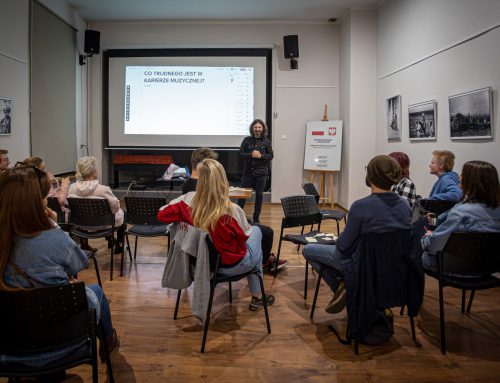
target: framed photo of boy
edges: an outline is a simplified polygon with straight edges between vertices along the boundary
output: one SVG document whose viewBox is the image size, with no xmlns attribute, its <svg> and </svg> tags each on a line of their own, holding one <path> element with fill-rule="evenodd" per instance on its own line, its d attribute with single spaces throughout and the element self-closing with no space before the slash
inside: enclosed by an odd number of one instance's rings
<svg viewBox="0 0 500 383">
<path fill-rule="evenodd" d="M 401 115 L 401 95 L 398 95 L 391 98 L 387 99 L 387 121 L 388 137 L 388 141 L 400 141 L 401 139 L 402 122 Z"/>
<path fill-rule="evenodd" d="M 491 87 L 480 89 L 452 96 L 449 97 L 449 109 L 450 137 L 455 140 L 466 139 L 492 139 L 492 96 Z"/>
<path fill-rule="evenodd" d="M 411 105 L 408 106 L 409 128 L 409 137 L 410 141 L 433 140 L 437 139 L 436 112 L 436 101 L 429 101 Z"/>
<path fill-rule="evenodd" d="M 12 103 L 12 99 L 0 98 L 0 135 L 10 135 L 11 133 L 11 119 Z"/>
</svg>

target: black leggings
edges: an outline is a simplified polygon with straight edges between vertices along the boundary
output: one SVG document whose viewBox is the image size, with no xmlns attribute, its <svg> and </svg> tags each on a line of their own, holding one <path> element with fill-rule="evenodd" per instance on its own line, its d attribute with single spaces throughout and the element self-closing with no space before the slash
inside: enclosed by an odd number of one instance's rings
<svg viewBox="0 0 500 383">
<path fill-rule="evenodd" d="M 265 264 L 268 260 L 271 254 L 273 243 L 274 232 L 272 228 L 264 225 L 259 224 L 255 225 L 255 226 L 259 227 L 262 233 L 262 240 L 261 245 L 263 253 L 262 263 Z"/>
</svg>

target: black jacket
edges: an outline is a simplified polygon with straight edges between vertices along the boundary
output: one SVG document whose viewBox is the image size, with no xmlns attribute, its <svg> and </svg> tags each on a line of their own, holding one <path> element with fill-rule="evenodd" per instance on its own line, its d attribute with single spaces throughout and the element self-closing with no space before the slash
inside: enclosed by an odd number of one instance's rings
<svg viewBox="0 0 500 383">
<path fill-rule="evenodd" d="M 248 176 L 265 176 L 269 174 L 269 161 L 273 159 L 273 152 L 270 140 L 266 137 L 256 138 L 252 136 L 247 136 L 242 142 L 240 148 L 240 156 L 244 161 L 244 174 Z M 260 152 L 263 158 L 253 158 L 251 153 L 255 150 Z"/>
<path fill-rule="evenodd" d="M 414 238 L 412 229 L 393 232 L 362 235 L 357 255 L 342 264 L 346 287 L 346 303 L 348 314 L 349 332 L 352 338 L 360 340 L 371 330 L 377 318 L 377 308 L 382 309 L 398 306 L 406 305 L 410 316 L 417 316 L 423 299 L 424 285 L 424 276 L 421 255 L 421 250 Z"/>
</svg>

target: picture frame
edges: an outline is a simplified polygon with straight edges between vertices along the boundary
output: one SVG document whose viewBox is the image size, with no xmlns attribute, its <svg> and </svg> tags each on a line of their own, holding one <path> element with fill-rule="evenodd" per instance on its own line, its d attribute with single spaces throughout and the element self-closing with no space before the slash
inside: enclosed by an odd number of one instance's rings
<svg viewBox="0 0 500 383">
<path fill-rule="evenodd" d="M 386 103 L 387 126 L 388 136 L 388 141 L 400 141 L 401 139 L 402 124 L 401 111 L 401 95 L 397 95 L 388 99 Z"/>
<path fill-rule="evenodd" d="M 10 135 L 12 128 L 11 120 L 12 106 L 12 99 L 0 98 L 0 136 Z"/>
<path fill-rule="evenodd" d="M 409 133 L 409 141 L 416 141 L 437 140 L 437 102 L 434 100 L 424 102 L 413 104 L 408 106 Z"/>
<path fill-rule="evenodd" d="M 492 96 L 491 87 L 484 88 L 455 95 L 449 97 L 449 111 L 450 139 L 455 140 L 493 139 L 492 120 Z"/>
</svg>

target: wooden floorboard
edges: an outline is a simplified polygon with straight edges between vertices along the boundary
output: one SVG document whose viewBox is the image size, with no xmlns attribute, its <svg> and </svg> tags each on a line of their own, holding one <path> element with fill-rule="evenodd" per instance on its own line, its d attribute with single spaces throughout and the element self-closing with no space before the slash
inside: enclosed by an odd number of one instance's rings
<svg viewBox="0 0 500 383">
<path fill-rule="evenodd" d="M 416 320 L 417 343 L 411 340 L 409 320 L 395 309 L 395 336 L 387 343 L 379 347 L 360 346 L 360 355 L 355 356 L 352 347 L 341 345 L 327 327 L 331 323 L 343 330 L 346 325 L 345 311 L 332 316 L 322 309 L 332 296 L 327 286 L 322 285 L 314 321 L 310 321 L 309 312 L 313 297 L 316 275 L 309 273 L 309 299 L 303 300 L 304 262 L 302 255 L 290 243 L 284 243 L 282 256 L 290 262 L 289 267 L 275 278 L 265 275 L 266 290 L 276 296 L 276 304 L 269 310 L 273 334 L 267 335 L 263 312 L 254 312 L 247 309 L 250 298 L 246 281 L 234 284 L 233 305 L 229 304 L 225 285 L 217 288 L 205 355 L 200 353 L 202 331 L 192 316 L 189 303 L 191 291 L 184 292 L 178 320 L 172 320 L 177 291 L 161 288 L 161 279 L 166 253 L 166 238 L 141 239 L 136 262 L 126 264 L 124 276 L 109 282 L 109 254 L 104 241 L 90 241 L 99 248 L 97 255 L 105 292 L 111 302 L 112 319 L 121 341 L 121 347 L 112 354 L 115 382 L 343 382 L 500 382 L 500 308 L 498 304 L 500 289 L 477 293 L 471 314 L 460 314 L 460 291 L 449 288 L 445 289 L 445 310 L 448 352 L 446 356 L 441 355 L 439 348 L 439 314 L 436 282 L 427 277 L 425 299 L 420 315 Z M 261 222 L 275 229 L 275 252 L 282 214 L 280 205 L 264 205 Z M 70 371 L 91 382 L 91 366 L 81 366 Z M 94 269 L 90 268 L 80 273 L 79 278 L 87 283 L 96 283 Z M 99 381 L 104 382 L 106 378 L 106 364 L 99 364 Z M 333 221 L 325 221 L 321 228 L 326 231 L 335 231 Z M 246 209 L 249 214 L 253 206 L 249 204 Z M 115 272 L 119 269 L 119 262 L 115 263 Z"/>
</svg>

